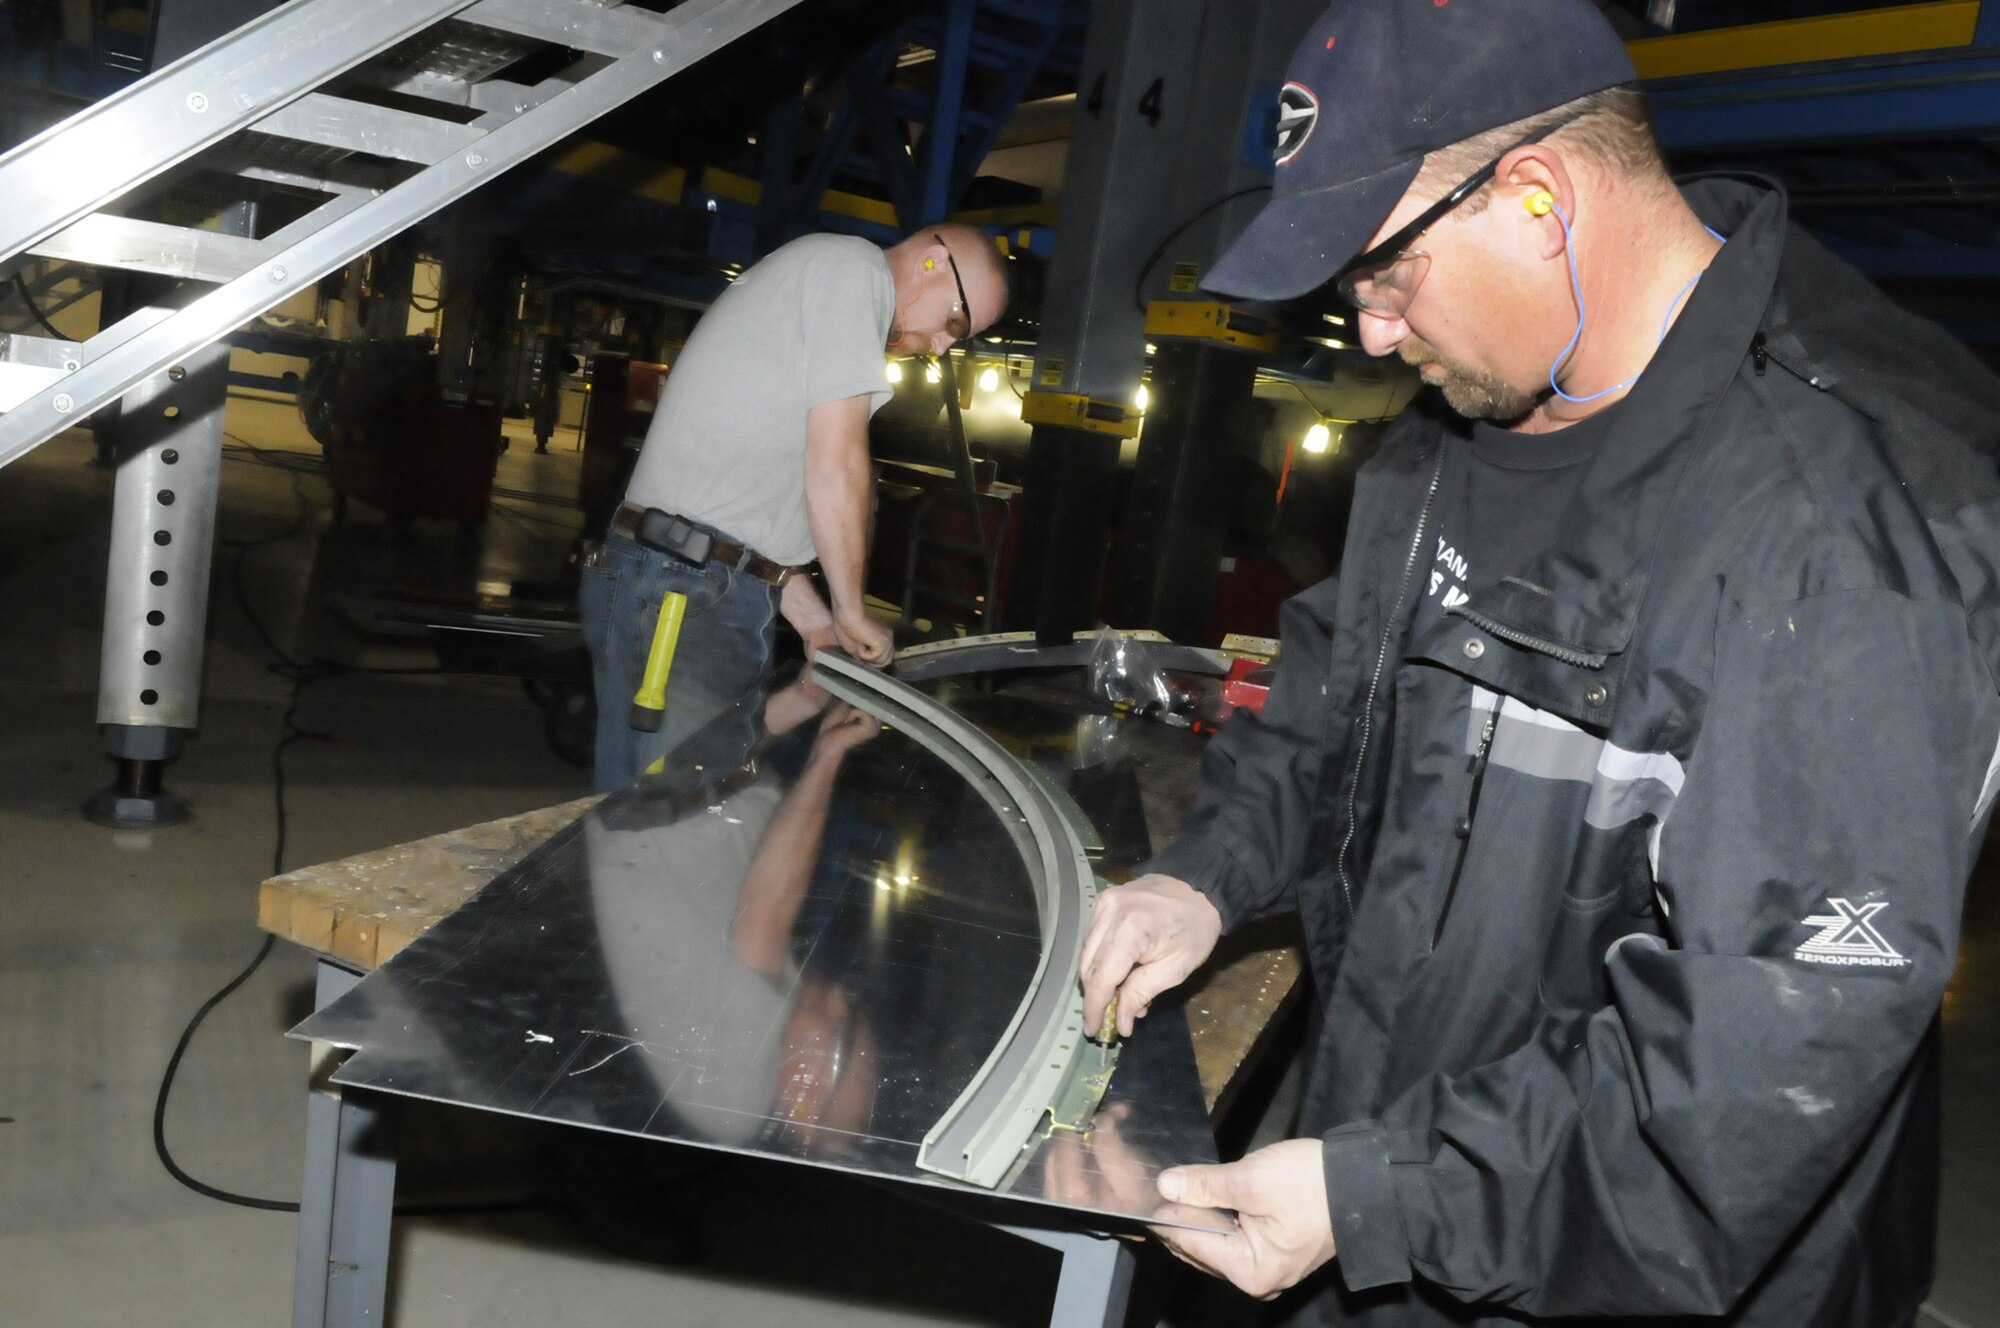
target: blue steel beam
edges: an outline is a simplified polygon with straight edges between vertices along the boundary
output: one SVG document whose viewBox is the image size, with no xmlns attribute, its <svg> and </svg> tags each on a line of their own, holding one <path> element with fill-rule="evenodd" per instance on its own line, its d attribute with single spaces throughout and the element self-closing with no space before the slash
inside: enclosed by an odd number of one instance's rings
<svg viewBox="0 0 2000 1328">
<path fill-rule="evenodd" d="M 796 210 L 793 202 L 800 122 L 803 112 L 803 91 L 782 100 L 768 111 L 758 142 L 761 164 L 758 241 L 759 249 L 768 252 L 788 240 L 791 222 Z"/>
<path fill-rule="evenodd" d="M 1671 155 L 1791 145 L 1825 145 L 1973 137 L 2000 132 L 2000 54 L 1981 53 L 1962 57 L 1911 60 L 1859 69 L 1837 68 L 1808 73 L 1733 79 L 1723 84 L 1680 82 L 1651 89 L 1662 142 Z"/>
<path fill-rule="evenodd" d="M 923 139 L 925 160 L 916 215 L 903 214 L 906 225 L 913 228 L 943 220 L 955 200 L 952 193 L 955 165 L 960 149 L 960 126 L 967 90 L 967 76 L 979 0 L 946 0 L 944 39 L 937 49 L 937 84 L 929 125 Z"/>
<path fill-rule="evenodd" d="M 870 50 L 850 73 L 847 89 L 849 99 L 855 107 L 858 136 L 874 160 L 895 210 L 905 226 L 913 225 L 920 205 L 919 187 L 903 120 L 899 119 L 887 98 L 886 82 L 894 67 L 898 41 L 894 33 Z"/>
<path fill-rule="evenodd" d="M 954 206 L 963 199 L 981 165 L 992 150 L 1013 109 L 1018 106 L 1069 30 L 1058 26 L 1044 28 L 1040 43 L 998 78 L 982 108 L 986 127 L 968 135 L 960 151 L 957 170 L 953 178 L 951 196 Z"/>
</svg>

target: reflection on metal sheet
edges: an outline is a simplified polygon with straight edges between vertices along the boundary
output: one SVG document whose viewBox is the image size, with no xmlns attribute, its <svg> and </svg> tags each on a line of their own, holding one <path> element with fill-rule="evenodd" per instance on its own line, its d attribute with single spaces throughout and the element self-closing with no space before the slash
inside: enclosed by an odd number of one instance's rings
<svg viewBox="0 0 2000 1328">
<path fill-rule="evenodd" d="M 984 1194 L 918 1170 L 918 1148 L 991 1054 L 1027 993 L 1041 957 L 1041 924 L 1012 811 L 923 745 L 859 709 L 794 685 L 738 709 L 678 752 L 673 771 L 616 794 L 294 1033 L 359 1050 L 334 1077 L 341 1083 L 595 1128 L 824 1165 L 864 1174 Z M 1161 1004 L 1127 1045 L 1092 1131 L 1042 1131 L 992 1194 L 1092 1213 L 1226 1230 L 1226 1217 L 1159 1203 L 1153 1181 L 1164 1166 L 1216 1157 L 1183 1018 Z"/>
</svg>

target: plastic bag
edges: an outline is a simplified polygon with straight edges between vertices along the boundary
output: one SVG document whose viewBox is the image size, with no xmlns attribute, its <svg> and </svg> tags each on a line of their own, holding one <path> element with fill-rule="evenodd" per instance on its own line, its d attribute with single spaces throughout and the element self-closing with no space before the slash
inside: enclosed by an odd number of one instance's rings
<svg viewBox="0 0 2000 1328">
<path fill-rule="evenodd" d="M 1132 639 L 1108 627 L 1099 630 L 1088 665 L 1089 684 L 1092 695 L 1110 704 L 1130 707 L 1142 715 L 1169 710 L 1173 701 L 1173 693 L 1166 674 L 1159 664 L 1150 642 Z"/>
</svg>

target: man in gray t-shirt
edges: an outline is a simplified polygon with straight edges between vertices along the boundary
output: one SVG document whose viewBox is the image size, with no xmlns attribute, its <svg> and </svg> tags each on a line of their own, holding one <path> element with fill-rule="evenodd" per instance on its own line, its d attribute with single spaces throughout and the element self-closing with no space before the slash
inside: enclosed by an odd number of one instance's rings
<svg viewBox="0 0 2000 1328">
<path fill-rule="evenodd" d="M 889 630 L 865 616 L 862 590 L 872 490 L 868 419 L 889 398 L 883 354 L 937 354 L 997 321 L 1008 298 L 1004 267 L 991 238 L 970 227 L 941 224 L 885 250 L 849 236 L 808 236 L 783 246 L 739 277 L 702 318 L 669 374 L 642 453 L 606 542 L 585 563 L 579 597 L 598 699 L 596 783 L 602 791 L 620 787 L 752 686 L 768 667 L 775 615 L 780 611 L 813 649 L 834 645 L 879 668 L 894 652 Z M 643 672 L 661 603 L 669 591 L 686 596 L 686 614 L 669 681 L 664 728 L 653 735 L 630 728 L 627 709 Z M 785 573 L 818 559 L 832 602 L 823 602 L 808 578 Z M 674 537 L 674 548 L 660 547 L 663 530 Z"/>
</svg>

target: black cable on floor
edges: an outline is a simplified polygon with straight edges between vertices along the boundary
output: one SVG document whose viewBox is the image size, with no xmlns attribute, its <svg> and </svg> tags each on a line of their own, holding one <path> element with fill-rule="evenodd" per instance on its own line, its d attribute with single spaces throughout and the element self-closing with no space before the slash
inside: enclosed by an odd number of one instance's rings
<svg viewBox="0 0 2000 1328">
<path fill-rule="evenodd" d="M 444 673 L 442 668 L 388 669 L 354 668 L 321 661 L 311 665 L 301 664 L 284 651 L 253 609 L 242 574 L 250 552 L 290 540 L 305 528 L 311 505 L 297 471 L 290 476 L 299 505 L 294 521 L 283 533 L 255 541 L 223 541 L 237 552 L 231 581 L 244 614 L 274 659 L 269 670 L 293 683 L 281 724 L 284 731 L 272 751 L 271 765 L 275 818 L 275 839 L 270 875 L 283 874 L 288 832 L 284 754 L 293 743 L 303 740 L 330 741 L 333 735 L 305 729 L 297 723 L 296 714 L 307 685 L 326 678 L 357 673 L 395 675 Z M 274 950 L 275 935 L 267 934 L 250 964 L 204 1001 L 183 1029 L 162 1075 L 153 1113 L 153 1140 L 157 1157 L 170 1175 L 186 1188 L 213 1200 L 257 1210 L 295 1213 L 301 1210 L 298 1202 L 248 1196 L 213 1186 L 187 1173 L 173 1157 L 166 1140 L 165 1123 L 171 1091 L 187 1049 L 208 1015 L 254 976 Z M 486 1204 L 401 1206 L 395 1211 L 407 1215 L 500 1212 L 540 1206 L 537 1200 Z"/>
<path fill-rule="evenodd" d="M 272 952 L 276 936 L 267 934 L 252 961 L 240 972 L 203 1002 L 183 1029 L 161 1079 L 153 1115 L 153 1138 L 156 1155 L 169 1174 L 184 1187 L 214 1200 L 263 1211 L 298 1212 L 299 1203 L 244 1195 L 207 1184 L 185 1171 L 173 1157 L 166 1140 L 165 1121 L 171 1091 L 184 1055 L 208 1014 L 253 977 Z M 271 875 L 282 874 L 287 835 L 287 815 L 284 796 L 283 754 L 286 748 L 304 734 L 293 721 L 307 678 L 275 641 L 251 607 L 243 579 L 243 568 L 251 551 L 291 539 L 304 528 L 311 506 L 297 473 L 291 480 L 299 503 L 294 521 L 283 533 L 256 541 L 235 542 L 236 557 L 232 579 L 241 607 L 268 649 L 292 671 L 293 687 L 282 722 L 285 732 L 273 750 L 272 763 L 276 826 Z"/>
</svg>

